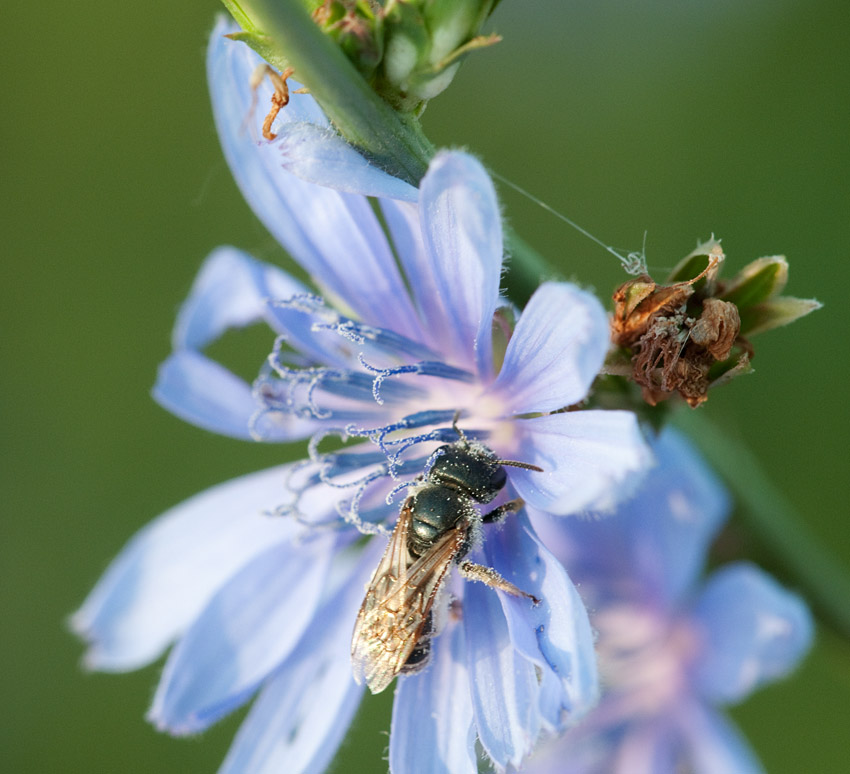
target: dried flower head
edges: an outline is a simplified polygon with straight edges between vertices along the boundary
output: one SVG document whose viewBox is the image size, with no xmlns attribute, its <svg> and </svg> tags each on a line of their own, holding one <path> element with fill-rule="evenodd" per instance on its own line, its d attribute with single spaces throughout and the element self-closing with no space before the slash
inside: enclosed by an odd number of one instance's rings
<svg viewBox="0 0 850 774">
<path fill-rule="evenodd" d="M 718 241 L 713 239 L 701 245 L 678 265 L 664 284 L 658 284 L 646 273 L 619 286 L 613 294 L 612 341 L 625 367 L 625 358 L 630 356 L 630 367 L 622 368 L 642 389 L 644 400 L 653 406 L 677 393 L 693 408 L 707 400 L 709 388 L 748 371 L 754 352 L 748 336 L 792 321 L 819 307 L 819 302 L 779 296 L 787 280 L 788 264 L 782 256 L 762 258 L 749 264 L 732 280 L 725 283 L 718 279 L 725 256 Z M 616 372 L 617 354 L 609 362 L 609 372 Z"/>
</svg>

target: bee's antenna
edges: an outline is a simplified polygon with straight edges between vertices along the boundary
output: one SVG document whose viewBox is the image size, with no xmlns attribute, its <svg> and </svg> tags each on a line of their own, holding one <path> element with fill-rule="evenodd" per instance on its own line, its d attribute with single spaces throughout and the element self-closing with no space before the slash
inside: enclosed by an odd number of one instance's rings
<svg viewBox="0 0 850 774">
<path fill-rule="evenodd" d="M 538 466 L 528 463 L 510 460 L 496 460 L 497 464 L 502 465 L 509 466 L 540 472 L 544 472 L 544 470 Z"/>
</svg>

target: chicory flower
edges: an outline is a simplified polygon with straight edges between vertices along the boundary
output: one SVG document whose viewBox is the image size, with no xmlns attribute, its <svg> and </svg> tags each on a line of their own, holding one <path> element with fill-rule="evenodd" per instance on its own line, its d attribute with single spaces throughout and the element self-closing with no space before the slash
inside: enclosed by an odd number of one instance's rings
<svg viewBox="0 0 850 774">
<path fill-rule="evenodd" d="M 208 61 L 216 124 L 233 174 L 258 216 L 314 281 L 321 295 L 281 270 L 226 246 L 209 256 L 177 318 L 171 355 L 162 366 L 153 395 L 164 407 L 200 427 L 238 438 L 284 441 L 309 439 L 309 459 L 236 479 L 202 493 L 161 516 L 129 542 L 71 621 L 90 646 L 86 659 L 91 668 L 123 672 L 150 663 L 172 645 L 148 718 L 173 734 L 195 734 L 256 696 L 221 772 L 321 771 L 329 764 L 363 694 L 350 675 L 349 638 L 366 583 L 386 540 L 360 541 L 362 533 L 387 533 L 399 511 L 392 499 L 425 470 L 436 447 L 459 439 L 452 420 L 501 457 L 538 465 L 544 472 L 510 468 L 506 494 L 557 515 L 614 506 L 651 459 L 634 416 L 624 411 L 559 411 L 583 401 L 608 349 L 608 321 L 596 298 L 568 283 L 544 283 L 519 316 L 498 294 L 503 258 L 500 212 L 492 184 L 479 162 L 464 153 L 438 153 L 417 191 L 373 167 L 335 136 L 312 98 L 297 94 L 282 113 L 276 143 L 254 142 L 242 128 L 251 107 L 249 77 L 258 60 L 245 46 L 221 37 L 229 29 L 220 23 L 213 35 Z M 553 733 L 592 706 L 598 694 L 592 636 L 584 608 L 566 573 L 521 514 L 486 532 L 469 557 L 493 567 L 512 583 L 541 600 L 539 605 L 452 578 L 453 609 L 435 643 L 429 668 L 398 680 L 390 745 L 391 770 L 477 772 L 475 738 L 496 767 L 518 766 L 544 733 Z M 277 336 L 272 352 L 252 386 L 204 354 L 203 349 L 229 329 L 263 321 Z M 328 435 L 350 442 L 332 453 L 320 450 Z"/>
<path fill-rule="evenodd" d="M 597 634 L 597 649 L 603 692 L 599 705 L 576 727 L 541 750 L 523 770 L 529 774 L 671 774 L 685 770 L 694 774 L 754 774 L 762 771 L 758 759 L 721 708 L 740 702 L 759 686 L 789 674 L 810 647 L 814 625 L 804 601 L 747 561 L 723 566 L 701 581 L 707 550 L 730 510 L 727 493 L 684 439 L 667 430 L 653 447 L 659 464 L 649 473 L 637 495 L 610 517 L 597 521 L 559 520 L 537 514 L 534 520 L 541 536 L 570 569 L 571 577 L 578 583 Z"/>
</svg>

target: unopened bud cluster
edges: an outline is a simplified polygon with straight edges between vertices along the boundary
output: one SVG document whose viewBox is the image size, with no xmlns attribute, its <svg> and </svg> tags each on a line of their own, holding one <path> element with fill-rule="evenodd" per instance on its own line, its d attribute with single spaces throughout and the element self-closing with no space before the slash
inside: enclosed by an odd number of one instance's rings
<svg viewBox="0 0 850 774">
<path fill-rule="evenodd" d="M 311 12 L 313 19 L 323 32 L 334 41 L 372 87 L 397 110 L 404 113 L 421 113 L 428 100 L 440 93 L 449 85 L 462 60 L 472 51 L 499 42 L 500 36 L 478 34 L 499 0 L 339 0 L 302 0 Z M 282 70 L 290 64 L 284 51 L 278 50 L 274 43 L 255 22 L 248 1 L 223 0 L 244 31 L 231 36 L 248 44 L 271 64 Z"/>
</svg>

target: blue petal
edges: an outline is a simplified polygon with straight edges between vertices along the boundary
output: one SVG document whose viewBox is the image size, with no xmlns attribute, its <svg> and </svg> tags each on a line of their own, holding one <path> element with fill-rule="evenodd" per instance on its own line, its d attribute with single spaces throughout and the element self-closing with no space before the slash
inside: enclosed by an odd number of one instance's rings
<svg viewBox="0 0 850 774">
<path fill-rule="evenodd" d="M 221 365 L 192 350 L 182 350 L 173 354 L 160 365 L 156 383 L 152 391 L 153 398 L 168 411 L 187 422 L 219 434 L 244 440 L 256 440 L 251 433 L 252 419 L 260 407 L 248 384 Z M 315 432 L 319 425 L 318 421 L 276 411 L 263 425 L 262 437 L 268 441 L 286 441 L 306 438 Z"/>
<path fill-rule="evenodd" d="M 752 750 L 737 728 L 719 712 L 694 702 L 686 708 L 678 708 L 675 717 L 679 726 L 688 766 L 688 770 L 696 774 L 763 774 L 763 768 Z"/>
<path fill-rule="evenodd" d="M 344 192 L 416 202 L 418 198 L 418 190 L 408 183 L 392 176 L 372 164 L 332 129 L 320 127 L 312 123 L 296 123 L 290 122 L 281 128 L 276 145 L 281 155 L 283 168 L 306 181 Z"/>
<path fill-rule="evenodd" d="M 274 774 L 294 770 L 302 774 L 321 774 L 332 761 L 347 732 L 362 698 L 363 688 L 352 679 L 346 638 L 344 650 L 332 655 L 324 653 L 308 654 L 295 665 L 282 668 L 262 691 L 239 730 L 224 762 L 218 774 Z"/>
<path fill-rule="evenodd" d="M 643 722 L 637 720 L 626 727 L 611 756 L 610 764 L 601 770 L 611 774 L 677 774 L 681 771 L 675 733 L 665 719 L 658 721 L 653 719 Z"/>
<path fill-rule="evenodd" d="M 210 38 L 207 59 L 208 75 L 210 69 L 217 65 L 214 59 L 231 60 L 218 64 L 220 71 L 224 76 L 227 66 L 234 69 L 229 77 L 233 79 L 232 85 L 236 87 L 240 95 L 244 92 L 250 96 L 249 86 L 254 69 L 265 62 L 245 44 L 227 39 L 226 35 L 242 31 L 229 16 L 220 14 Z M 279 113 L 272 130 L 278 131 L 289 122 L 308 122 L 323 127 L 329 127 L 330 123 L 321 108 L 313 97 L 308 94 L 295 93 L 301 86 L 291 79 L 288 83 L 290 90 L 290 100 L 286 108 Z M 251 118 L 260 118 L 270 104 L 273 89 L 265 79 L 257 90 L 257 99 L 254 108 L 256 115 L 247 111 L 234 118 L 241 122 Z M 231 85 L 214 82 L 210 77 L 210 89 L 215 100 L 217 93 Z M 237 99 L 237 94 L 219 94 L 221 99 Z M 240 125 L 240 129 L 244 129 L 245 125 Z"/>
<path fill-rule="evenodd" d="M 363 594 L 363 588 L 380 557 L 380 541 L 373 541 L 362 554 L 356 567 L 343 578 L 341 591 L 331 596 L 323 606 L 298 646 L 265 686 L 242 724 L 218 774 L 273 774 L 294 770 L 300 774 L 320 774 L 331 762 L 348 729 L 361 699 L 364 690 L 353 681 L 349 654 L 351 631 Z"/>
<path fill-rule="evenodd" d="M 676 744 L 676 732 L 665 719 L 658 720 L 651 716 L 647 718 L 636 718 L 633 723 L 613 731 L 602 730 L 586 723 L 572 729 L 555 741 L 543 747 L 523 770 L 523 774 L 680 774 L 691 769 L 681 769 Z M 713 774 L 722 774 L 720 769 Z"/>
<path fill-rule="evenodd" d="M 616 751 L 613 740 L 601 734 L 586 733 L 587 726 L 583 724 L 557 738 L 548 740 L 535 751 L 532 757 L 522 768 L 523 774 L 616 774 L 613 761 Z M 634 769 L 626 774 L 644 774 Z M 650 774 L 660 774 L 654 771 Z"/>
<path fill-rule="evenodd" d="M 321 286 L 350 307 L 364 322 L 394 330 L 416 340 L 419 326 L 390 248 L 367 198 L 339 192 L 303 181 L 283 170 L 277 143 L 253 142 L 245 133 L 243 125 L 251 111 L 250 76 L 259 59 L 245 44 L 223 38 L 223 34 L 233 30 L 225 23 L 218 23 L 210 43 L 207 61 L 214 116 L 226 158 L 236 181 L 255 213 L 274 236 Z M 305 95 L 293 95 L 289 105 L 281 112 L 285 119 L 303 121 L 302 104 L 305 99 L 314 107 L 313 100 Z M 264 84 L 258 91 L 259 104 L 266 104 L 271 92 Z"/>
<path fill-rule="evenodd" d="M 792 671 L 811 646 L 813 635 L 813 622 L 808 608 L 800 597 L 784 589 L 771 577 L 753 565 L 739 563 L 724 567 L 710 578 L 695 606 L 694 615 L 705 636 L 702 655 L 696 674 L 697 683 L 704 696 L 715 702 L 732 703 L 740 701 L 762 684 L 781 678 Z"/>
<path fill-rule="evenodd" d="M 219 364 L 191 350 L 184 350 L 173 354 L 160 365 L 156 383 L 152 392 L 153 397 L 162 407 L 183 420 L 202 428 L 222 435 L 247 440 L 251 440 L 250 425 L 251 418 L 258 408 L 253 396 L 250 385 Z"/>
<path fill-rule="evenodd" d="M 519 443 L 510 451 L 514 458 L 543 468 L 543 473 L 510 468 L 510 479 L 523 499 L 532 506 L 557 515 L 565 515 L 588 510 L 608 510 L 631 494 L 653 459 L 633 413 L 621 411 L 586 410 L 549 415 L 513 422 L 519 437 Z"/>
<path fill-rule="evenodd" d="M 703 569 L 710 544 L 726 519 L 731 505 L 728 493 L 691 444 L 682 436 L 668 428 L 652 447 L 659 463 L 650 472 L 638 495 L 619 510 L 612 526 L 622 525 L 627 534 L 627 554 L 631 559 L 631 573 L 641 578 L 644 585 L 672 605 L 689 593 Z"/>
<path fill-rule="evenodd" d="M 240 250 L 226 246 L 215 249 L 206 259 L 195 280 L 189 295 L 181 307 L 174 329 L 172 342 L 174 349 L 202 349 L 232 327 L 243 327 L 264 319 L 274 324 L 274 317 L 269 314 L 268 299 L 286 299 L 307 292 L 307 288 L 276 267 L 261 263 Z"/>
<path fill-rule="evenodd" d="M 423 341 L 440 351 L 444 348 L 444 342 L 438 333 L 447 326 L 446 313 L 440 301 L 439 290 L 424 243 L 418 206 L 410 203 L 385 199 L 380 202 L 386 223 L 398 256 L 408 281 L 407 283 L 422 321 Z"/>
<path fill-rule="evenodd" d="M 135 669 L 156 659 L 168 645 L 188 627 L 220 587 L 244 565 L 270 546 L 287 539 L 294 532 L 294 522 L 264 515 L 287 499 L 285 482 L 291 466 L 281 466 L 232 480 L 205 491 L 166 512 L 138 533 L 115 559 L 71 621 L 72 628 L 90 643 L 85 664 L 92 669 L 119 671 Z"/>
<path fill-rule="evenodd" d="M 708 547 L 728 514 L 730 503 L 726 490 L 685 438 L 668 429 L 652 444 L 657 462 L 633 497 L 620 505 L 612 517 L 588 520 L 536 517 L 535 523 L 546 545 L 556 553 L 578 583 L 591 583 L 605 594 L 616 594 L 622 580 L 639 579 L 642 597 L 650 597 L 667 609 L 677 608 L 680 600 L 689 593 L 703 569 Z"/>
<path fill-rule="evenodd" d="M 488 535 L 484 545 L 485 555 L 493 567 L 519 588 L 541 600 L 540 605 L 532 606 L 529 601 L 498 592 L 514 647 L 528 659 L 555 675 L 560 685 L 557 706 L 543 713 L 552 728 L 560 728 L 563 720 L 561 710 L 569 710 L 571 723 L 591 709 L 598 701 L 599 687 L 592 628 L 582 601 L 560 562 L 541 544 L 523 512 L 509 519 Z"/>
<path fill-rule="evenodd" d="M 479 739 L 485 751 L 496 767 L 504 768 L 510 764 L 517 767 L 531 752 L 543 727 L 538 698 L 538 683 L 535 664 L 515 649 L 498 596 L 490 589 L 479 583 L 467 583 L 464 591 L 463 618 L 470 681 L 475 719 Z"/>
<path fill-rule="evenodd" d="M 231 247 L 219 247 L 210 254 L 199 271 L 188 297 L 181 306 L 172 336 L 174 350 L 191 349 L 201 350 L 231 328 L 242 327 L 264 320 L 277 333 L 284 334 L 287 342 L 292 348 L 320 363 L 341 364 L 334 346 L 312 332 L 312 316 L 280 303 L 310 293 L 305 286 L 277 267 L 256 260 L 244 252 Z"/>
<path fill-rule="evenodd" d="M 502 261 L 502 233 L 500 212 L 492 182 L 479 162 L 467 154 L 456 152 L 441 152 L 434 159 L 420 185 L 420 213 L 431 277 L 443 308 L 442 319 L 427 321 L 439 325 L 437 329 L 454 365 L 475 363 L 479 376 L 488 381 L 492 373 L 492 319 L 497 304 Z"/>
<path fill-rule="evenodd" d="M 609 325 L 606 313 L 594 296 L 566 283 L 543 283 L 529 301 L 518 322 L 508 345 L 500 374 L 490 389 L 503 395 L 510 412 L 517 414 L 552 411 L 574 404 L 584 398 L 603 363 L 609 344 Z"/>
<path fill-rule="evenodd" d="M 272 547 L 239 571 L 212 599 L 169 656 L 149 714 L 149 719 L 159 727 L 177 734 L 193 733 L 202 730 L 244 702 L 293 649 L 316 612 L 333 552 L 329 537 L 307 543 L 286 543 Z"/>
<path fill-rule="evenodd" d="M 592 714 L 587 721 L 542 748 L 523 769 L 524 774 L 676 774 L 685 771 L 695 774 L 761 774 L 762 770 L 751 750 L 731 723 L 719 714 L 694 702 L 683 702 L 661 716 L 639 715 L 623 726 L 611 727 L 597 724 Z"/>
<path fill-rule="evenodd" d="M 454 625 L 432 641 L 431 663 L 423 672 L 399 678 L 394 700 L 389 752 L 390 771 L 394 774 L 476 774 L 478 769 L 475 751 L 475 738 L 470 687 L 465 661 L 463 627 Z"/>
</svg>

